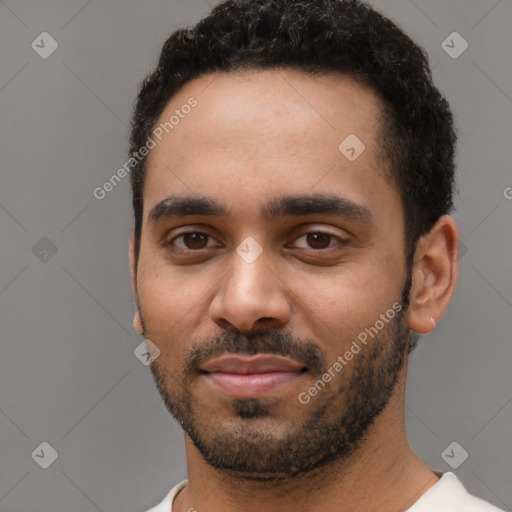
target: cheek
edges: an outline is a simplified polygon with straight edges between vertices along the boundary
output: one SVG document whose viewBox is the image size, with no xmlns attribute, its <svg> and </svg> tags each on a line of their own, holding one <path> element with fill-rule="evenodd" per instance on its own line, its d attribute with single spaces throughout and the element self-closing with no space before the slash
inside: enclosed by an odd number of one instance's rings
<svg viewBox="0 0 512 512">
<path fill-rule="evenodd" d="M 186 341 L 193 338 L 193 333 L 204 321 L 209 294 L 215 282 L 219 280 L 219 272 L 195 272 L 189 268 L 188 270 L 171 268 L 169 264 L 156 261 L 150 262 L 140 264 L 138 282 L 138 294 L 145 326 L 149 337 L 153 336 L 163 346 L 170 344 L 174 340 L 181 340 Z"/>
<path fill-rule="evenodd" d="M 296 297 L 295 301 L 296 313 L 303 318 L 297 319 L 296 326 L 305 321 L 317 336 L 321 333 L 335 345 L 344 344 L 350 336 L 355 336 L 365 328 L 375 323 L 400 297 L 402 277 L 397 269 L 384 268 L 382 260 L 378 263 L 364 265 L 349 264 L 342 268 L 328 269 L 324 272 L 313 275 L 304 274 L 299 281 L 295 278 L 288 282 L 298 284 L 290 286 Z"/>
<path fill-rule="evenodd" d="M 204 290 L 191 281 L 180 283 L 164 275 L 153 277 L 152 276 L 140 281 L 139 290 L 139 298 L 143 312 L 145 321 L 154 326 L 161 324 L 168 327 L 184 317 L 188 311 L 191 311 L 204 295 Z"/>
</svg>

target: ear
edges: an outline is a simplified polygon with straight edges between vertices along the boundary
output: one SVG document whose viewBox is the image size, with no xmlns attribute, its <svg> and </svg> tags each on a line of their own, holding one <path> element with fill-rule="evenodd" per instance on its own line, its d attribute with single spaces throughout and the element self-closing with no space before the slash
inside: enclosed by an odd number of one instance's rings
<svg viewBox="0 0 512 512">
<path fill-rule="evenodd" d="M 452 216 L 445 215 L 440 217 L 429 233 L 421 237 L 417 244 L 412 273 L 413 277 L 410 298 L 409 328 L 421 334 L 430 333 L 448 308 L 453 296 L 456 284 L 458 271 L 458 256 L 459 234 L 457 226 Z"/>
<path fill-rule="evenodd" d="M 132 292 L 134 296 L 135 300 L 135 310 L 133 322 L 134 329 L 142 336 L 143 334 L 143 327 L 140 314 L 137 295 L 137 288 L 136 281 L 137 273 L 135 251 L 135 239 L 133 231 L 129 241 L 129 251 L 130 271 Z"/>
</svg>

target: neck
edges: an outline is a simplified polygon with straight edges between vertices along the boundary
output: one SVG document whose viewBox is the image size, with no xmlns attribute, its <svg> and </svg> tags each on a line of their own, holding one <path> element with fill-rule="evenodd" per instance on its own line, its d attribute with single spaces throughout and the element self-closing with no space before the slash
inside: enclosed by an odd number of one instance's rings
<svg viewBox="0 0 512 512">
<path fill-rule="evenodd" d="M 261 482 L 234 476 L 213 468 L 206 463 L 190 439 L 186 438 L 188 483 L 184 490 L 177 496 L 172 511 L 198 510 L 202 512 L 214 512 L 220 510 L 227 512 L 256 512 L 262 510 L 279 510 L 283 512 L 296 512 L 297 508 L 315 512 L 337 510 L 348 512 L 404 511 L 418 500 L 421 495 L 438 481 L 439 477 L 420 460 L 410 447 L 406 438 L 404 416 L 405 371 L 386 408 L 375 421 L 359 448 L 347 459 L 334 462 L 322 468 L 285 480 Z"/>
</svg>

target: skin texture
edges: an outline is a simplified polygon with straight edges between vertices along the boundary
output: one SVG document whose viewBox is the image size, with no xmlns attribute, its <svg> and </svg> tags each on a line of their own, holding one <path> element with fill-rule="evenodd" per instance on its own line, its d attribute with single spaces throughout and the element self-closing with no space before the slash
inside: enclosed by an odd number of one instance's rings
<svg viewBox="0 0 512 512">
<path fill-rule="evenodd" d="M 417 245 L 407 309 L 390 322 L 306 406 L 298 401 L 298 394 L 309 389 L 321 373 L 349 349 L 354 339 L 403 298 L 408 276 L 405 268 L 403 214 L 398 190 L 386 178 L 385 162 L 380 159 L 378 129 L 381 106 L 373 92 L 339 74 L 310 77 L 289 69 L 206 75 L 188 83 L 170 102 L 160 119 L 166 120 L 193 96 L 199 103 L 150 153 L 144 192 L 144 214 L 139 259 L 135 265 L 133 236 L 130 245 L 132 282 L 137 304 L 133 326 L 161 350 L 150 368 L 168 409 L 184 423 L 189 483 L 174 502 L 173 510 L 223 511 L 290 510 L 338 510 L 343 503 L 343 511 L 404 510 L 439 479 L 408 446 L 404 424 L 404 401 L 407 364 L 407 330 L 429 333 L 450 304 L 457 277 L 458 230 L 452 218 L 444 215 Z M 311 369 L 266 398 L 249 402 L 222 395 L 197 372 L 199 363 L 228 351 L 272 352 L 276 339 L 290 339 L 292 348 L 311 346 L 311 351 L 286 352 Z M 321 213 L 267 220 L 260 213 L 272 198 L 294 194 L 337 194 L 369 209 L 372 221 Z M 223 203 L 230 212 L 225 218 L 197 215 L 148 221 L 151 209 L 169 195 L 206 196 Z M 349 161 L 337 147 L 350 134 L 356 134 L 367 148 L 355 161 Z M 250 235 L 264 250 L 253 263 L 247 263 L 235 250 Z M 210 238 L 197 240 L 174 239 L 185 232 L 206 233 Z M 314 466 L 330 449 L 335 455 Z M 313 444 L 315 428 L 324 443 Z M 351 434 L 347 424 L 361 421 Z M 314 239 L 310 233 L 333 235 Z"/>
</svg>

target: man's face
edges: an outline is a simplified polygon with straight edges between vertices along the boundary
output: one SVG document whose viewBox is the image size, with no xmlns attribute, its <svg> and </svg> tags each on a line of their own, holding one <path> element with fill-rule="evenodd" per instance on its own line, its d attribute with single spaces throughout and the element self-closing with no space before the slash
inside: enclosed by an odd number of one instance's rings
<svg viewBox="0 0 512 512">
<path fill-rule="evenodd" d="M 379 159 L 378 123 L 381 109 L 376 95 L 341 75 L 313 77 L 287 70 L 208 75 L 188 83 L 170 102 L 160 119 L 164 123 L 179 109 L 180 120 L 150 154 L 144 190 L 143 224 L 136 282 L 137 295 L 145 336 L 161 351 L 150 367 L 163 400 L 207 461 L 213 466 L 252 478 L 269 478 L 300 473 L 352 454 L 388 401 L 403 365 L 408 342 L 407 307 L 409 284 L 405 267 L 402 205 L 397 191 L 385 178 L 384 162 Z M 193 97 L 198 103 L 193 109 L 181 108 Z M 211 201 L 200 209 L 198 199 Z"/>
</svg>

